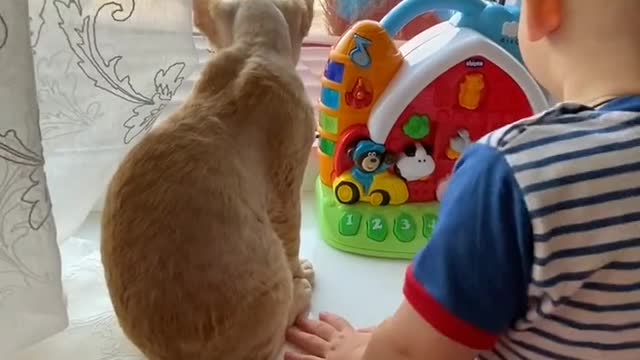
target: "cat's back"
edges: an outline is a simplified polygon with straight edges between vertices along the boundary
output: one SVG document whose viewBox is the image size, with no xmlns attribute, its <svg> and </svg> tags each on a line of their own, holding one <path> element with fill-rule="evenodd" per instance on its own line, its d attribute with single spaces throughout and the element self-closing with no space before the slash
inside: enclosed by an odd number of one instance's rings
<svg viewBox="0 0 640 360">
<path fill-rule="evenodd" d="M 260 213 L 252 210 L 261 208 L 253 193 L 261 187 L 256 179 L 245 174 L 238 158 L 240 154 L 221 151 L 231 143 L 222 127 L 209 134 L 179 118 L 190 114 L 176 114 L 166 125 L 154 130 L 130 151 L 113 177 L 108 190 L 102 222 L 102 252 L 107 272 L 122 281 L 122 286 L 126 286 L 128 274 L 137 274 L 143 276 L 147 286 L 159 288 L 173 276 L 179 277 L 186 276 L 188 271 L 198 271 L 211 266 L 212 258 L 223 251 L 227 254 L 236 252 L 233 246 L 239 246 L 238 242 L 225 242 L 226 238 L 243 238 L 245 229 L 262 233 Z M 219 268 L 226 268 L 225 259 L 219 259 L 215 265 Z M 251 239 L 239 242 L 246 245 Z"/>
<path fill-rule="evenodd" d="M 260 187 L 255 175 L 247 177 L 242 154 L 230 150 L 233 142 L 222 123 L 205 128 L 192 121 L 184 121 L 185 117 L 195 116 L 192 111 L 185 111 L 175 115 L 131 149 L 114 175 L 108 189 L 103 219 L 104 237 L 114 237 L 111 242 L 127 242 L 128 248 L 146 238 L 155 239 L 153 243 L 144 244 L 148 250 L 162 239 L 171 239 L 171 246 L 177 246 L 187 238 L 193 243 L 212 233 L 221 231 L 218 225 L 228 223 L 234 219 L 244 217 L 244 209 L 238 202 L 255 202 L 251 194 Z"/>
<path fill-rule="evenodd" d="M 277 71 L 253 67 L 247 59 L 222 67 L 226 54 L 221 54 L 206 67 L 190 99 L 178 112 L 152 131 L 128 153 L 110 183 L 103 214 L 102 231 L 102 257 L 109 292 L 121 326 L 130 339 L 141 349 L 162 347 L 164 343 L 190 342 L 204 334 L 220 336 L 220 343 L 230 347 L 226 339 L 239 338 L 256 326 L 284 326 L 287 314 L 281 314 L 274 323 L 273 309 L 286 309 L 291 295 L 291 277 L 283 247 L 271 224 L 267 204 L 271 159 L 281 154 L 279 147 L 290 148 L 296 141 L 274 142 L 272 128 L 294 129 L 278 122 L 295 118 L 295 105 L 267 104 L 266 98 L 281 98 L 291 93 L 288 85 L 283 86 Z M 243 90 L 257 84 L 248 93 Z M 261 72 L 254 77 L 253 69 Z M 257 83 L 248 81 L 257 77 Z"/>
<path fill-rule="evenodd" d="M 265 233 L 264 227 L 268 220 L 265 202 L 267 167 L 263 159 L 268 140 L 259 124 L 250 125 L 256 120 L 246 114 L 252 110 L 247 103 L 249 95 L 241 90 L 249 85 L 272 84 L 272 79 L 280 84 L 272 72 L 261 68 L 263 82 L 247 84 L 247 71 L 253 75 L 254 62 L 237 49 L 220 53 L 206 67 L 191 97 L 183 107 L 148 134 L 130 150 L 113 177 L 109 186 L 103 214 L 102 233 L 103 262 L 115 272 L 142 271 L 152 277 L 154 268 L 177 261 L 179 266 L 187 259 L 205 263 L 211 259 L 202 254 L 210 252 L 240 253 L 236 246 L 245 246 L 253 239 L 250 234 Z M 224 238 L 235 238 L 239 240 L 225 243 Z M 218 266 L 224 267 L 225 258 L 219 261 Z"/>
</svg>

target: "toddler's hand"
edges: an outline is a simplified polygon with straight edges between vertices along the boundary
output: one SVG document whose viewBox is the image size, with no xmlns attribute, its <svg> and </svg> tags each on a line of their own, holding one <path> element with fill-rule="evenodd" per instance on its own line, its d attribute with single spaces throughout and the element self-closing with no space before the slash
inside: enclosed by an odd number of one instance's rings
<svg viewBox="0 0 640 360">
<path fill-rule="evenodd" d="M 289 353 L 285 354 L 285 360 L 360 360 L 362 357 L 371 337 L 371 333 L 372 329 L 360 330 L 356 330 L 344 319 L 336 315 L 330 314 L 320 314 L 320 320 L 316 321 L 300 318 L 294 327 L 288 330 L 287 335 L 287 340 L 292 344 L 301 349 L 306 354 L 294 353 Z"/>
</svg>

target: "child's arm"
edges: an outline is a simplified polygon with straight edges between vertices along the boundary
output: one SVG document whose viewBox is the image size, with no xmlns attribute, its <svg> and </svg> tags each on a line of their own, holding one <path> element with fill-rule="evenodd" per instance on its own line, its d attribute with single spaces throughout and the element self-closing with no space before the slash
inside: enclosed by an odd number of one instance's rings
<svg viewBox="0 0 640 360">
<path fill-rule="evenodd" d="M 477 353 L 494 347 L 499 336 L 504 335 L 517 319 L 525 315 L 528 303 L 527 293 L 533 261 L 533 243 L 530 217 L 524 197 L 511 166 L 501 151 L 484 144 L 477 144 L 470 147 L 460 160 L 442 201 L 439 220 L 430 243 L 415 259 L 406 274 L 404 293 L 406 300 L 397 313 L 368 338 L 351 330 L 354 336 L 348 336 L 349 329 L 336 329 L 342 335 L 333 337 L 325 336 L 329 348 L 345 349 L 346 354 L 353 348 L 352 355 L 343 355 L 335 351 L 316 352 L 316 359 L 344 360 L 411 359 L 470 359 Z M 308 333 L 314 333 L 313 329 L 302 329 Z"/>
<path fill-rule="evenodd" d="M 337 360 L 425 360 L 425 354 L 429 355 L 429 359 L 454 359 L 458 360 L 473 359 L 477 352 L 445 337 L 423 320 L 410 304 L 404 302 L 394 316 L 388 319 L 375 329 L 365 330 L 356 330 L 345 320 L 336 315 L 330 314 L 321 314 L 319 322 L 306 319 L 298 319 L 296 327 L 288 330 L 288 340 L 303 350 L 306 354 L 294 353 L 285 353 L 285 360 L 320 360 L 324 359 Z"/>
<path fill-rule="evenodd" d="M 486 144 L 475 144 L 467 150 L 457 165 L 442 201 L 439 220 L 430 242 L 414 260 L 406 274 L 404 289 L 405 303 L 388 324 L 385 338 L 393 339 L 398 349 L 409 353 L 408 360 L 429 354 L 431 359 L 472 359 L 476 354 L 494 347 L 499 336 L 504 335 L 517 319 L 525 315 L 528 305 L 527 292 L 533 260 L 533 242 L 530 217 L 524 196 L 512 167 L 500 151 Z M 382 350 L 371 348 L 371 354 Z M 371 347 L 379 347 L 372 340 Z"/>
<path fill-rule="evenodd" d="M 374 332 L 361 360 L 386 360 L 390 359 L 399 360 L 451 359 L 462 360 L 473 359 L 478 352 L 454 341 L 444 336 L 422 319 L 409 303 L 403 302 L 395 315 L 384 322 Z"/>
</svg>

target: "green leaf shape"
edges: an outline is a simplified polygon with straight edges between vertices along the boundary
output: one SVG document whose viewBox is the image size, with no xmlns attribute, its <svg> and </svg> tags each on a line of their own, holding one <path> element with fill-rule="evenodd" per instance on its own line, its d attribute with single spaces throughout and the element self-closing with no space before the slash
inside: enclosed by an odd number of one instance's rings
<svg viewBox="0 0 640 360">
<path fill-rule="evenodd" d="M 430 120 L 428 116 L 413 115 L 409 120 L 403 127 L 403 131 L 405 135 L 414 140 L 420 140 L 426 137 L 430 132 Z"/>
</svg>

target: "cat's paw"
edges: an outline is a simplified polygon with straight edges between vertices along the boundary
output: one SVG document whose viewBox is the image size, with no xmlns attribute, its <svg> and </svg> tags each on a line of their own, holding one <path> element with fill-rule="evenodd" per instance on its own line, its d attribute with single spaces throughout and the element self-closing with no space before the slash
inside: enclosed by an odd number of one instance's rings
<svg viewBox="0 0 640 360">
<path fill-rule="evenodd" d="M 300 268 L 301 272 L 299 277 L 308 280 L 308 281 L 312 287 L 315 283 L 315 271 L 312 264 L 309 260 L 304 259 L 300 259 Z"/>
<path fill-rule="evenodd" d="M 292 306 L 290 310 L 289 319 L 289 325 L 292 325 L 299 316 L 309 312 L 311 305 L 312 292 L 313 288 L 311 284 L 307 279 L 303 278 L 294 278 L 293 281 L 294 288 L 293 291 L 293 297 Z"/>
</svg>

